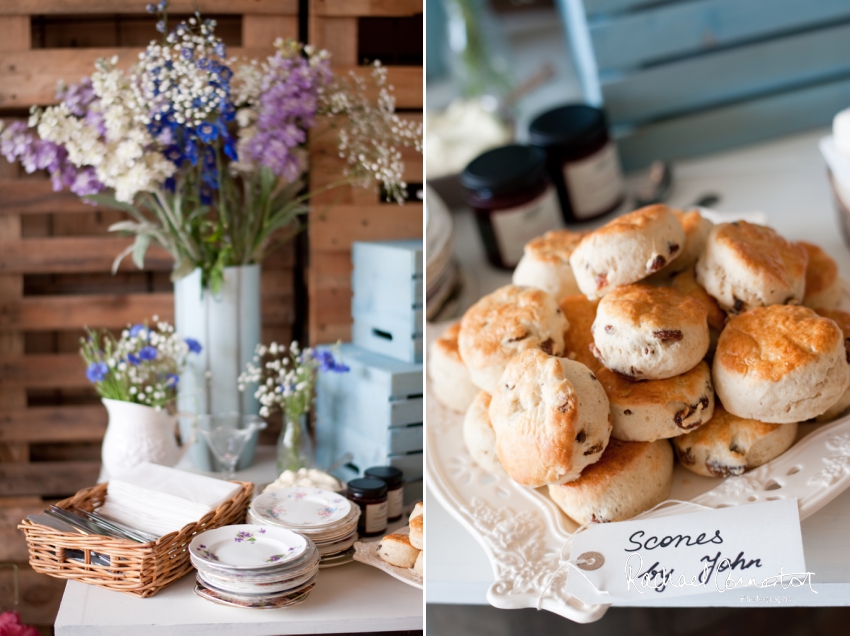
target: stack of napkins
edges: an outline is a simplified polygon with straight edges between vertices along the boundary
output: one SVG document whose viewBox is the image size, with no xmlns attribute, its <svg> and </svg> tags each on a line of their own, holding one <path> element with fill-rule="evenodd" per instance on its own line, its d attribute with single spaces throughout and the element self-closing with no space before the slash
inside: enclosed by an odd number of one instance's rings
<svg viewBox="0 0 850 636">
<path fill-rule="evenodd" d="M 181 529 L 186 525 L 197 521 L 204 515 L 235 495 L 240 488 L 238 484 L 151 463 L 143 463 L 109 481 L 105 503 L 96 511 L 107 518 L 137 529 L 161 536 Z"/>
</svg>

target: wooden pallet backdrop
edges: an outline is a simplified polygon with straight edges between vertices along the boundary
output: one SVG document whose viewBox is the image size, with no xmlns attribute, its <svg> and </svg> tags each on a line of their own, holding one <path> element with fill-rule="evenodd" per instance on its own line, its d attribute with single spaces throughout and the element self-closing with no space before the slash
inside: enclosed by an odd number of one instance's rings
<svg viewBox="0 0 850 636">
<path fill-rule="evenodd" d="M 310 217 L 309 236 L 310 263 L 308 285 L 310 299 L 309 332 L 313 343 L 349 341 L 351 336 L 351 245 L 353 241 L 384 240 L 422 237 L 423 209 L 421 202 L 411 201 L 403 206 L 380 201 L 379 191 L 345 187 L 316 198 Z M 358 72 L 369 73 L 369 63 L 378 58 L 388 67 L 390 84 L 394 86 L 398 109 L 409 119 L 421 122 L 423 99 L 422 45 L 423 0 L 310 0 L 309 23 L 309 39 L 315 45 L 331 52 L 333 63 L 337 72 L 359 67 Z M 336 151 L 333 135 L 327 135 L 311 146 L 311 185 L 314 189 L 333 181 L 344 166 Z M 410 149 L 403 152 L 405 163 L 405 179 L 410 184 L 421 184 L 423 180 L 422 156 Z"/>
<path fill-rule="evenodd" d="M 123 214 L 86 206 L 69 193 L 54 193 L 45 175 L 27 175 L 0 157 L 0 562 L 17 562 L 20 569 L 20 605 L 13 607 L 12 570 L 0 568 L 0 611 L 18 608 L 24 621 L 49 634 L 65 582 L 33 573 L 28 567 L 25 542 L 15 526 L 26 515 L 43 510 L 45 501 L 63 497 L 94 483 L 99 471 L 99 448 L 106 425 L 106 413 L 88 383 L 77 351 L 83 325 L 116 329 L 154 314 L 173 321 L 171 258 L 162 250 L 150 249 L 143 272 L 126 260 L 117 276 L 110 275 L 111 261 L 130 241 L 108 233 L 106 228 Z M 0 5 L 0 117 L 7 121 L 24 118 L 31 104 L 54 104 L 56 80 L 75 82 L 92 72 L 95 59 L 118 54 L 122 64 L 130 64 L 155 33 L 153 17 L 145 14 L 141 0 L 1 0 Z M 234 54 L 267 55 L 276 36 L 298 37 L 298 0 L 199 0 L 200 9 L 219 20 L 218 31 Z M 295 317 L 294 286 L 295 250 L 287 246 L 263 263 L 263 339 L 289 342 Z M 172 17 L 188 14 L 194 10 L 189 0 L 170 0 Z"/>
</svg>

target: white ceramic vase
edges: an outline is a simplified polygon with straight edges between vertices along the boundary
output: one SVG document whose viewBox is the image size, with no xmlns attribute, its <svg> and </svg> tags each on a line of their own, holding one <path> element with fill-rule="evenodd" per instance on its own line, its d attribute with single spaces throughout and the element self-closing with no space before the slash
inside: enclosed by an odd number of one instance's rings
<svg viewBox="0 0 850 636">
<path fill-rule="evenodd" d="M 202 273 L 199 268 L 175 282 L 175 329 L 182 337 L 197 340 L 202 346 L 201 354 L 189 356 L 178 386 L 178 410 L 198 414 L 238 413 L 242 415 L 255 415 L 259 413 L 259 404 L 252 391 L 238 392 L 237 379 L 253 356 L 261 336 L 260 284 L 261 269 L 259 264 L 250 265 L 225 268 L 221 290 L 215 295 L 202 287 Z M 193 464 L 199 469 L 209 471 L 216 470 L 216 462 L 203 441 L 194 434 L 192 421 L 181 417 L 180 426 L 182 438 L 193 442 L 188 452 Z M 238 463 L 239 470 L 248 467 L 253 459 L 257 438 L 256 433 L 247 443 Z"/>
<path fill-rule="evenodd" d="M 164 410 L 157 410 L 151 407 L 135 403 L 103 398 L 102 402 L 108 411 L 108 425 L 102 446 L 102 467 L 99 482 L 106 481 L 143 462 L 149 462 L 173 467 L 180 458 L 181 453 L 175 437 L 177 417 L 169 414 Z"/>
</svg>

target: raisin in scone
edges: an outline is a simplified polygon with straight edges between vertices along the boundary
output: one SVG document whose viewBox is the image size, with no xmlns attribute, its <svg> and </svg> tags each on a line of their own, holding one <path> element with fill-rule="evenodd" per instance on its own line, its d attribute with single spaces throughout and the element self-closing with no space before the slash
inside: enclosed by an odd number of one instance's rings
<svg viewBox="0 0 850 636">
<path fill-rule="evenodd" d="M 469 371 L 472 382 L 492 395 L 499 379 L 509 361 L 518 354 L 528 349 L 538 349 L 552 355 L 562 355 L 564 346 L 564 334 L 569 327 L 569 323 L 551 295 L 539 289 L 507 285 L 482 298 L 466 312 L 462 319 L 458 340 L 460 356 Z"/>
<path fill-rule="evenodd" d="M 565 335 L 564 357 L 580 362 L 595 372 L 602 366 L 590 350 L 593 342 L 592 326 L 599 302 L 598 300 L 590 300 L 582 294 L 564 297 L 559 304 L 570 325 Z"/>
<path fill-rule="evenodd" d="M 661 270 L 651 277 L 653 284 L 661 283 L 666 278 L 671 278 L 677 274 L 693 268 L 705 247 L 708 237 L 714 225 L 711 221 L 702 216 L 696 209 L 686 212 L 674 209 L 673 212 L 680 223 L 685 233 L 685 243 L 680 255 Z"/>
<path fill-rule="evenodd" d="M 611 428 L 611 418 L 607 396 L 593 373 L 582 363 L 547 355 L 536 348 L 520 354 L 510 361 L 493 394 L 489 410 L 490 418 L 496 433 L 496 446 L 499 459 L 506 472 L 519 484 L 535 487 L 571 481 L 577 478 L 586 466 L 598 460 L 608 442 Z"/>
<path fill-rule="evenodd" d="M 770 424 L 751 419 L 741 418 L 730 414 L 718 403 L 710 423 L 686 435 L 671 440 L 680 463 L 690 471 L 704 476 L 721 477 L 740 475 L 746 471 L 761 465 L 779 456 L 791 447 L 795 441 L 798 427 L 796 423 L 786 424 Z"/>
<path fill-rule="evenodd" d="M 469 406 L 479 390 L 472 382 L 469 372 L 461 359 L 458 347 L 458 336 L 460 329 L 460 322 L 456 322 L 448 327 L 431 345 L 428 373 L 437 399 L 446 406 L 460 412 L 464 412 Z"/>
<path fill-rule="evenodd" d="M 753 309 L 731 319 L 720 336 L 713 363 L 713 378 L 717 395 L 727 411 L 739 417 L 770 423 L 795 423 L 821 415 L 840 399 L 850 383 L 850 367 L 843 334 L 834 321 L 817 315 L 813 310 L 801 306 L 773 305 Z"/>
<path fill-rule="evenodd" d="M 624 441 L 652 441 L 684 435 L 711 420 L 714 409 L 714 393 L 709 365 L 702 361 L 685 374 L 662 380 L 634 381 L 603 368 L 595 372 L 609 399 L 613 423 L 611 437 Z"/>
<path fill-rule="evenodd" d="M 841 296 L 841 283 L 836 262 L 822 249 L 816 245 L 802 241 L 797 243 L 804 248 L 808 256 L 808 262 L 805 275 L 805 291 L 802 304 L 813 309 L 818 308 L 834 309 L 838 306 Z"/>
<path fill-rule="evenodd" d="M 524 248 L 524 254 L 513 273 L 512 281 L 514 285 L 535 287 L 550 293 L 557 301 L 568 295 L 580 293 L 569 262 L 570 255 L 585 233 L 566 230 L 554 230 L 532 240 Z"/>
<path fill-rule="evenodd" d="M 696 366 L 705 356 L 710 342 L 706 309 L 702 303 L 669 287 L 655 287 L 645 284 L 633 284 L 614 289 L 600 301 L 592 330 L 594 341 L 593 352 L 605 367 L 634 379 L 660 380 L 682 374 Z"/>
<path fill-rule="evenodd" d="M 698 282 L 719 304 L 726 311 L 737 313 L 756 307 L 778 304 L 798 304 L 803 300 L 808 254 L 802 246 L 788 241 L 770 228 L 742 221 L 716 225 L 709 235 L 705 248 L 696 265 L 696 277 Z"/>
<path fill-rule="evenodd" d="M 850 313 L 838 309 L 816 308 L 813 310 L 819 315 L 833 320 L 841 330 L 844 336 L 845 347 L 848 357 L 848 363 L 850 363 Z M 830 421 L 842 414 L 850 408 L 850 386 L 835 403 L 815 419 L 819 422 L 825 422 Z"/>
<path fill-rule="evenodd" d="M 480 391 L 468 409 L 463 421 L 463 435 L 466 447 L 472 458 L 478 465 L 489 472 L 499 474 L 503 472 L 496 450 L 496 434 L 490 421 L 489 410 L 491 396 L 484 391 Z"/>
<path fill-rule="evenodd" d="M 666 205 L 653 205 L 619 217 L 583 238 L 570 257 L 570 264 L 581 292 L 592 299 L 602 297 L 616 287 L 636 282 L 660 270 L 680 255 L 685 241 L 685 232 L 673 212 Z"/>
<path fill-rule="evenodd" d="M 603 523 L 630 519 L 665 500 L 671 491 L 674 461 L 672 449 L 667 441 L 661 440 L 654 442 L 628 442 L 612 439 L 599 461 L 587 467 L 577 480 L 561 485 L 549 485 L 549 493 L 554 502 L 572 519 L 580 524 L 591 522 Z"/>
</svg>

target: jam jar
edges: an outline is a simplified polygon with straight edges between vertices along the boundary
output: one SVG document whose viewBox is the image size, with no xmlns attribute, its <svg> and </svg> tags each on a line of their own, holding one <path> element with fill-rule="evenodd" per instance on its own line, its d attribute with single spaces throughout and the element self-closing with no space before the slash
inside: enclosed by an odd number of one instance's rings
<svg viewBox="0 0 850 636">
<path fill-rule="evenodd" d="M 461 174 L 460 181 L 465 189 L 467 202 L 474 212 L 489 261 L 495 266 L 507 269 L 515 267 L 522 256 L 524 245 L 532 239 L 549 231 L 563 227 L 563 221 L 558 206 L 556 193 L 547 176 L 544 151 L 534 147 L 521 145 L 509 145 L 490 150 L 473 160 Z"/>
<path fill-rule="evenodd" d="M 387 530 L 387 486 L 385 482 L 379 479 L 365 478 L 357 478 L 348 482 L 346 496 L 361 508 L 361 515 L 358 521 L 358 532 L 363 536 L 373 536 L 381 534 Z"/>
<path fill-rule="evenodd" d="M 387 516 L 389 523 L 401 519 L 403 509 L 404 487 L 404 479 L 403 472 L 397 468 L 389 466 L 382 467 L 373 467 L 368 469 L 364 472 L 364 476 L 368 478 L 379 479 L 385 482 L 387 486 Z"/>
<path fill-rule="evenodd" d="M 545 150 L 548 173 L 557 190 L 564 221 L 568 223 L 590 220 L 607 214 L 618 208 L 625 201 L 625 188 L 616 146 L 608 134 L 606 117 L 602 110 L 584 104 L 574 104 L 559 107 L 540 114 L 531 123 L 529 129 L 529 140 L 531 144 Z"/>
</svg>

